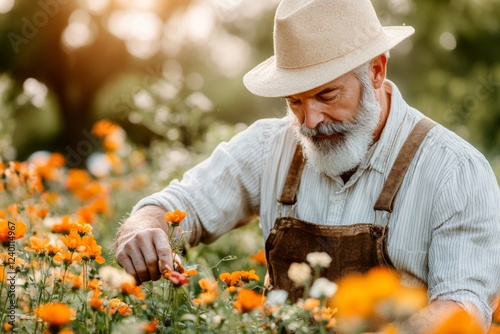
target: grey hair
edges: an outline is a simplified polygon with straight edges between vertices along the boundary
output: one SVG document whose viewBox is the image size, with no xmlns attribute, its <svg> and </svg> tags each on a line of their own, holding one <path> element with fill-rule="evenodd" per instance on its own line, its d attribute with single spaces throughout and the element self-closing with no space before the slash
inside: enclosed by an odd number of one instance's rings
<svg viewBox="0 0 500 334">
<path fill-rule="evenodd" d="M 371 85 L 368 74 L 369 67 L 371 62 L 371 60 L 354 69 L 353 72 L 361 83 L 362 87 L 370 87 Z M 391 58 L 390 57 L 390 52 L 388 51 L 383 54 L 386 56 L 387 59 Z"/>
</svg>

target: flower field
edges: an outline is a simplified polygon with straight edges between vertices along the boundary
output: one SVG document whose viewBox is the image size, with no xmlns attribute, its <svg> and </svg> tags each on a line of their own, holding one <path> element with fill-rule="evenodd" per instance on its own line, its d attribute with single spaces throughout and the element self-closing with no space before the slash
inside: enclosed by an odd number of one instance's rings
<svg viewBox="0 0 500 334">
<path fill-rule="evenodd" d="M 364 275 L 351 275 L 335 283 L 319 277 L 319 272 L 331 262 L 327 254 L 309 253 L 306 263 L 294 263 L 288 272 L 295 284 L 305 286 L 304 298 L 293 304 L 287 302 L 284 291 L 264 291 L 266 267 L 262 238 L 257 222 L 228 234 L 211 245 L 201 245 L 193 249 L 184 244 L 182 222 L 186 213 L 181 209 L 165 213 L 165 224 L 169 224 L 178 236 L 170 239 L 174 261 L 173 271 L 165 272 L 159 281 L 139 285 L 115 263 L 112 248 L 113 238 L 119 223 L 138 199 L 163 185 L 159 180 L 180 176 L 181 167 L 171 166 L 172 172 L 167 176 L 161 174 L 166 168 L 159 168 L 150 157 L 154 152 L 141 151 L 128 142 L 125 131 L 115 123 L 100 120 L 92 129 L 92 135 L 101 143 L 100 154 L 94 156 L 87 169 L 68 168 L 64 155 L 40 151 L 27 161 L 0 161 L 0 238 L 1 246 L 0 265 L 0 330 L 7 333 L 314 333 L 361 333 L 366 332 L 399 333 L 403 321 L 426 305 L 427 299 L 425 290 L 404 288 L 393 273 L 383 268 L 375 268 Z M 444 320 L 437 333 L 482 333 L 479 325 L 465 314 L 456 314 Z M 500 333 L 500 315 L 497 310 L 490 333 Z"/>
</svg>

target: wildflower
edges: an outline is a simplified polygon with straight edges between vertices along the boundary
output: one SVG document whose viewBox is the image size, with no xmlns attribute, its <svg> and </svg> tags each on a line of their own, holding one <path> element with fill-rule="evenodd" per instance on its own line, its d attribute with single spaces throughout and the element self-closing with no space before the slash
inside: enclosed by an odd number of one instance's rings
<svg viewBox="0 0 500 334">
<path fill-rule="evenodd" d="M 129 315 L 133 313 L 131 308 L 125 303 L 119 299 L 118 298 L 114 298 L 109 301 L 109 311 L 112 315 L 113 314 L 117 313 L 124 316 Z"/>
<path fill-rule="evenodd" d="M 478 321 L 467 312 L 463 309 L 460 310 L 455 312 L 445 319 L 443 321 L 437 328 L 435 332 L 437 334 L 448 334 L 461 333 L 476 334 L 485 333 Z"/>
<path fill-rule="evenodd" d="M 332 260 L 332 258 L 325 252 L 312 252 L 308 254 L 307 254 L 306 258 L 309 263 L 313 268 L 315 267 L 328 268 Z"/>
<path fill-rule="evenodd" d="M 81 250 L 81 255 L 83 260 L 90 260 L 95 261 L 99 264 L 104 264 L 105 260 L 101 255 L 101 253 L 102 247 L 98 245 L 96 241 L 92 235 L 88 236 L 83 236 L 82 241 L 83 250 Z"/>
<path fill-rule="evenodd" d="M 49 243 L 50 244 L 45 245 L 44 249 L 47 255 L 51 257 L 53 257 L 58 253 L 62 251 L 63 250 L 59 247 Z"/>
<path fill-rule="evenodd" d="M 257 252 L 257 253 L 250 256 L 250 259 L 255 262 L 264 266 L 268 265 L 267 264 L 267 262 L 265 253 L 266 252 L 262 249 Z"/>
<path fill-rule="evenodd" d="M 13 328 L 13 326 L 12 325 L 8 323 L 4 323 L 3 330 L 4 332 L 8 332 L 12 330 Z"/>
<path fill-rule="evenodd" d="M 127 282 L 123 282 L 121 285 L 121 290 L 123 294 L 128 295 L 133 295 L 137 297 L 137 299 L 141 300 L 145 299 L 145 295 L 140 287 L 135 284 L 134 284 Z"/>
<path fill-rule="evenodd" d="M 283 305 L 285 304 L 287 300 L 288 294 L 285 290 L 272 290 L 268 292 L 267 297 L 267 304 L 271 306 L 279 305 Z"/>
<path fill-rule="evenodd" d="M 305 263 L 297 263 L 295 262 L 290 265 L 288 272 L 288 277 L 298 286 L 303 286 L 308 282 L 311 277 L 311 268 Z"/>
<path fill-rule="evenodd" d="M 63 303 L 47 303 L 39 306 L 35 311 L 36 316 L 49 324 L 49 327 L 59 328 L 66 325 L 70 323 L 75 316 L 75 312 L 67 305 Z"/>
<path fill-rule="evenodd" d="M 115 131 L 117 129 L 121 127 L 118 124 L 113 122 L 106 119 L 102 119 L 102 120 L 97 121 L 93 126 L 91 131 L 93 135 L 99 138 L 103 138 L 109 135 Z"/>
<path fill-rule="evenodd" d="M 337 290 L 337 284 L 334 283 L 325 278 L 319 278 L 314 281 L 309 293 L 311 297 L 316 298 L 326 297 L 328 298 L 332 296 Z"/>
<path fill-rule="evenodd" d="M 25 224 L 19 221 L 15 222 L 2 219 L 0 219 L 0 243 L 9 243 L 12 241 L 17 240 L 23 237 L 27 233 L 27 228 Z"/>
<path fill-rule="evenodd" d="M 74 230 L 82 237 L 84 237 L 86 235 L 90 234 L 93 228 L 90 224 L 81 222 L 82 221 L 73 221 L 75 222 L 70 222 L 70 223 L 72 230 Z"/>
<path fill-rule="evenodd" d="M 93 291 L 92 296 L 89 301 L 90 305 L 94 310 L 99 311 L 103 309 L 103 301 L 100 297 L 100 295 L 103 293 L 98 289 L 94 290 Z"/>
<path fill-rule="evenodd" d="M 259 280 L 259 278 L 257 274 L 256 276 L 255 270 L 246 271 L 242 270 L 243 271 L 235 271 L 231 273 L 220 273 L 219 277 L 223 283 L 224 282 L 229 288 L 239 286 L 237 285 L 242 285 L 251 281 L 258 280 Z"/>
<path fill-rule="evenodd" d="M 243 289 L 237 294 L 236 300 L 234 304 L 234 308 L 241 312 L 249 312 L 257 308 L 263 306 L 264 302 L 265 304 L 266 297 L 258 293 L 253 290 L 247 289 Z"/>
<path fill-rule="evenodd" d="M 49 244 L 50 240 L 49 238 L 39 238 L 35 236 L 33 236 L 29 238 L 30 246 L 25 246 L 24 249 L 28 251 L 32 251 L 37 253 L 42 256 L 45 255 L 46 250 L 46 246 Z"/>
<path fill-rule="evenodd" d="M 168 270 L 163 273 L 163 277 L 168 280 L 172 282 L 174 286 L 180 287 L 181 286 L 189 283 L 189 281 L 186 276 L 178 272 L 174 271 L 168 271 Z"/>
<path fill-rule="evenodd" d="M 67 188 L 74 193 L 78 191 L 91 181 L 91 178 L 87 171 L 80 169 L 70 169 L 68 172 L 67 176 L 66 185 Z"/>
<path fill-rule="evenodd" d="M 68 249 L 69 251 L 73 252 L 77 250 L 81 245 L 82 247 L 82 240 L 81 236 L 75 231 L 73 230 L 66 236 L 61 236 L 60 239 L 63 243 Z"/>
<path fill-rule="evenodd" d="M 71 251 L 66 250 L 62 250 L 62 251 L 54 256 L 54 260 L 59 262 L 63 262 L 65 265 L 69 265 L 73 263 L 74 262 L 79 262 L 83 259 L 81 259 L 81 255 Z"/>
<path fill-rule="evenodd" d="M 193 299 L 193 302 L 198 305 L 209 305 L 213 304 L 216 299 L 218 295 L 218 282 L 212 279 L 208 278 L 203 278 L 198 281 L 199 286 L 204 290 L 200 293 L 198 298 Z"/>
<path fill-rule="evenodd" d="M 65 234 L 69 234 L 72 229 L 73 229 L 73 223 L 69 215 L 64 215 L 66 216 L 63 216 L 60 223 L 54 224 L 51 228 L 52 232 L 56 233 Z"/>
<path fill-rule="evenodd" d="M 319 299 L 312 298 L 308 298 L 303 301 L 298 302 L 298 305 L 303 309 L 308 311 L 312 311 L 320 306 L 320 302 L 321 303 Z"/>
<path fill-rule="evenodd" d="M 174 226 L 175 226 L 179 225 L 186 216 L 186 211 L 182 211 L 177 209 L 178 210 L 173 211 L 169 211 L 164 215 L 164 219 L 165 221 L 170 223 Z"/>
<path fill-rule="evenodd" d="M 159 321 L 157 318 L 153 318 L 150 323 L 144 324 L 142 326 L 142 330 L 147 333 L 155 333 L 156 331 L 156 329 L 160 322 Z"/>
</svg>

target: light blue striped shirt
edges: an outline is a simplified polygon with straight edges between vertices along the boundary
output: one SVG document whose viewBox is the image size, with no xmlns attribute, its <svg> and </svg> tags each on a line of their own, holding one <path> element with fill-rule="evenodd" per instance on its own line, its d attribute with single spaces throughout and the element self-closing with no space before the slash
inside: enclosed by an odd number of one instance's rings
<svg viewBox="0 0 500 334">
<path fill-rule="evenodd" d="M 393 213 L 389 216 L 382 212 L 374 213 L 373 206 L 403 143 L 413 127 L 424 115 L 406 104 L 396 86 L 391 83 L 393 89 L 390 114 L 379 141 L 374 145 L 354 175 L 345 184 L 340 177 L 333 179 L 317 172 L 306 163 L 297 195 L 298 201 L 294 214 L 299 219 L 326 225 L 346 225 L 376 221 L 381 224 L 388 222 L 389 230 L 388 251 L 393 263 L 401 274 L 406 285 L 428 287 L 429 300 L 454 300 L 468 308 L 470 302 L 481 311 L 485 326 L 490 322 L 494 300 L 500 290 L 500 194 L 498 184 L 491 168 L 482 154 L 458 136 L 439 125 L 432 129 L 422 144 L 410 165 L 395 201 Z M 227 232 L 250 221 L 256 215 L 260 216 L 263 234 L 266 239 L 279 213 L 277 199 L 281 193 L 296 144 L 294 133 L 286 118 L 259 120 L 225 144 L 221 143 L 209 158 L 185 173 L 182 181 L 174 180 L 163 190 L 141 200 L 133 209 L 149 204 L 162 205 L 166 210 L 181 209 L 188 211 L 184 229 L 193 231 L 191 243 L 210 242 Z M 281 208 L 286 212 L 291 208 Z"/>
</svg>

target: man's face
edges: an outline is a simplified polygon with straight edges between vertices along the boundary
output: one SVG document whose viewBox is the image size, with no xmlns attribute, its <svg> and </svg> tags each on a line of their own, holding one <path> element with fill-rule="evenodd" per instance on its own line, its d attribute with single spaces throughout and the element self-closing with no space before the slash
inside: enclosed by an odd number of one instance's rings
<svg viewBox="0 0 500 334">
<path fill-rule="evenodd" d="M 379 121 L 380 105 L 376 99 L 374 90 L 369 79 L 367 71 L 361 71 L 359 79 L 352 71 L 324 85 L 306 92 L 286 97 L 288 104 L 288 116 L 299 141 L 303 147 L 305 156 L 317 170 L 332 177 L 341 175 L 357 167 L 365 156 L 372 143 L 374 131 Z"/>
</svg>

